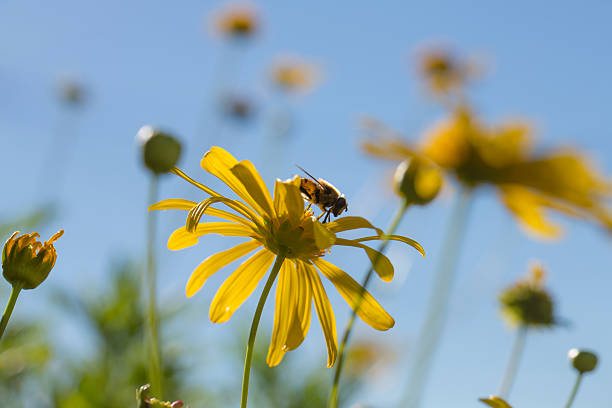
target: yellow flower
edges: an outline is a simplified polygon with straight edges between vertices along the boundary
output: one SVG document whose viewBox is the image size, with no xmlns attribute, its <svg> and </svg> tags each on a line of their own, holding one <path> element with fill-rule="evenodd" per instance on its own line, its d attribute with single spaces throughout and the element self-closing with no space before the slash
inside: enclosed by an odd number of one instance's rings
<svg viewBox="0 0 612 408">
<path fill-rule="evenodd" d="M 411 239 L 397 235 L 386 236 L 363 218 L 352 216 L 339 218 L 326 224 L 321 224 L 305 206 L 300 191 L 300 180 L 298 176 L 286 181 L 276 180 L 273 198 L 251 162 L 237 160 L 222 148 L 214 147 L 202 158 L 201 167 L 218 178 L 237 194 L 240 200 L 228 198 L 193 180 L 176 168 L 175 173 L 205 191 L 211 197 L 198 203 L 180 199 L 164 200 L 151 206 L 149 210 L 178 209 L 190 211 L 185 225 L 172 233 L 168 241 L 168 249 L 179 250 L 196 244 L 201 236 L 213 233 L 228 236 L 242 236 L 249 240 L 232 248 L 209 256 L 193 272 L 186 286 L 186 293 L 189 298 L 200 290 L 208 278 L 225 266 L 255 251 L 223 283 L 213 299 L 209 313 L 212 323 L 226 322 L 252 293 L 276 257 L 284 258 L 277 281 L 274 327 L 266 363 L 272 366 L 279 364 L 285 353 L 298 347 L 307 335 L 311 319 L 311 305 L 313 301 L 326 339 L 328 356 L 327 364 L 331 367 L 335 361 L 337 353 L 337 340 L 334 314 L 318 272 L 329 280 L 353 309 L 363 292 L 364 296 L 357 313 L 366 323 L 378 330 L 386 330 L 394 326 L 394 320 L 369 293 L 344 271 L 324 259 L 334 245 L 356 247 L 364 250 L 382 280 L 391 281 L 394 272 L 393 266 L 387 257 L 365 245 L 366 241 L 389 239 L 407 243 L 423 253 L 421 246 Z M 335 234 L 362 228 L 373 229 L 377 234 L 356 239 L 339 238 Z M 199 222 L 204 214 L 223 219 L 223 222 Z M 230 212 L 210 207 L 215 203 L 222 203 L 235 212 Z"/>
<path fill-rule="evenodd" d="M 526 123 L 518 121 L 509 122 L 498 126 L 488 126 L 478 121 L 471 111 L 463 106 L 455 110 L 449 118 L 437 124 L 426 132 L 423 142 L 419 145 L 410 144 L 398 139 L 382 139 L 364 144 L 366 152 L 385 159 L 400 160 L 417 156 L 424 156 L 436 163 L 469 189 L 488 184 L 496 188 L 502 202 L 527 231 L 541 237 L 552 238 L 560 235 L 561 229 L 545 217 L 545 210 L 556 210 L 577 218 L 593 220 L 612 231 L 612 213 L 605 203 L 612 193 L 611 183 L 597 172 L 584 157 L 570 149 L 535 154 L 532 150 L 532 131 Z"/>
<path fill-rule="evenodd" d="M 236 5 L 231 5 L 219 11 L 214 19 L 214 27 L 217 32 L 231 38 L 245 38 L 253 35 L 258 28 L 259 24 L 255 11 L 252 7 L 246 4 L 242 5 L 234 4 Z"/>
<path fill-rule="evenodd" d="M 542 266 L 538 263 L 531 266 L 530 273 L 526 279 L 521 280 L 504 290 L 500 295 L 501 311 L 511 324 L 532 327 L 549 327 L 555 324 L 556 320 L 554 314 L 554 303 L 548 292 L 544 287 L 545 272 Z"/>
<path fill-rule="evenodd" d="M 297 58 L 292 58 L 286 57 L 275 62 L 271 69 L 271 78 L 274 84 L 285 91 L 292 92 L 304 92 L 309 91 L 319 82 L 320 76 L 320 72 L 316 65 L 308 63 Z"/>
<path fill-rule="evenodd" d="M 419 72 L 424 78 L 432 93 L 440 95 L 449 93 L 458 90 L 464 86 L 468 80 L 477 75 L 479 71 L 474 63 L 470 61 L 460 59 L 448 49 L 438 46 L 424 50 L 420 55 L 418 68 Z"/>
<path fill-rule="evenodd" d="M 37 232 L 17 236 L 19 231 L 15 232 L 7 241 L 4 246 L 2 256 L 2 263 L 3 275 L 8 282 L 13 286 L 17 285 L 23 289 L 33 289 L 40 285 L 48 276 L 54 266 L 57 256 L 53 243 L 63 235 L 64 231 L 60 230 L 47 241 L 43 244 L 36 239 L 40 237 Z"/>
</svg>

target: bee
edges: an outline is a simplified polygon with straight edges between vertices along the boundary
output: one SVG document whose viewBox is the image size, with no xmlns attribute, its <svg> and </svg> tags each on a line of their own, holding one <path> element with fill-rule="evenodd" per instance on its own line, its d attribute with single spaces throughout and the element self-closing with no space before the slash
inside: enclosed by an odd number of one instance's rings
<svg viewBox="0 0 612 408">
<path fill-rule="evenodd" d="M 323 212 L 319 218 L 324 214 L 323 223 L 329 222 L 332 214 L 337 217 L 344 211 L 348 211 L 348 204 L 343 194 L 336 188 L 332 184 L 321 178 L 317 179 L 301 167 L 297 165 L 295 165 L 309 177 L 301 177 L 300 190 L 304 199 L 308 201 L 312 204 L 317 205 Z"/>
</svg>

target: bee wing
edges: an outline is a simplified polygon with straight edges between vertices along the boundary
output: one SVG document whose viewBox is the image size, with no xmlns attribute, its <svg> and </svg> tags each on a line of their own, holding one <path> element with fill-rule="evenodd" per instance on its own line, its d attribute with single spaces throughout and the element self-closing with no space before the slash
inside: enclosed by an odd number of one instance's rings
<svg viewBox="0 0 612 408">
<path fill-rule="evenodd" d="M 325 187 L 320 183 L 318 179 L 317 179 L 308 172 L 303 168 L 300 166 L 296 164 L 294 165 L 299 168 L 301 170 L 313 180 L 320 186 L 323 188 Z"/>
</svg>

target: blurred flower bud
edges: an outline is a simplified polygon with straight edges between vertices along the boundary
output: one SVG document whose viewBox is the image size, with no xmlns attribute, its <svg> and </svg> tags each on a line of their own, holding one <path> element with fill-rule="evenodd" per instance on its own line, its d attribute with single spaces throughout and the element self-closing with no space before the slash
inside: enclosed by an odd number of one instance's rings
<svg viewBox="0 0 612 408">
<path fill-rule="evenodd" d="M 143 160 L 145 165 L 153 172 L 157 174 L 165 173 L 171 170 L 175 166 L 179 159 L 181 152 L 181 145 L 179 141 L 171 135 L 157 130 L 152 127 L 147 125 L 140 128 L 136 136 L 142 144 Z"/>
<path fill-rule="evenodd" d="M 410 204 L 423 205 L 427 204 L 437 196 L 442 184 L 442 175 L 438 167 L 424 158 L 418 157 L 413 157 L 400 163 L 397 168 L 394 177 L 394 184 L 396 192 Z"/>
<path fill-rule="evenodd" d="M 535 264 L 531 266 L 530 274 L 526 279 L 522 280 L 502 291 L 499 298 L 501 305 L 501 312 L 513 324 L 535 327 L 555 325 L 556 321 L 554 314 L 554 304 L 552 299 L 547 290 L 543 288 L 544 274 L 544 270 L 540 264 Z"/>
<path fill-rule="evenodd" d="M 568 357 L 571 362 L 573 367 L 581 374 L 587 372 L 593 371 L 596 367 L 598 362 L 598 358 L 595 353 L 584 350 L 574 349 L 569 350 Z"/>
<path fill-rule="evenodd" d="M 259 27 L 259 23 L 255 9 L 251 6 L 247 4 L 235 4 L 224 8 L 217 13 L 213 19 L 213 27 L 218 33 L 229 38 L 240 39 L 251 37 L 256 32 Z"/>
<path fill-rule="evenodd" d="M 54 266 L 57 256 L 53 242 L 63 235 L 64 231 L 60 230 L 47 241 L 42 243 L 37 240 L 40 236 L 36 232 L 28 234 L 24 234 L 18 237 L 19 231 L 15 232 L 6 242 L 3 249 L 2 260 L 3 276 L 13 286 L 18 285 L 25 289 L 33 289 L 40 285 L 47 277 Z"/>
<path fill-rule="evenodd" d="M 183 408 L 184 406 L 184 402 L 180 400 L 176 401 L 175 401 L 171 404 L 171 408 Z"/>
</svg>

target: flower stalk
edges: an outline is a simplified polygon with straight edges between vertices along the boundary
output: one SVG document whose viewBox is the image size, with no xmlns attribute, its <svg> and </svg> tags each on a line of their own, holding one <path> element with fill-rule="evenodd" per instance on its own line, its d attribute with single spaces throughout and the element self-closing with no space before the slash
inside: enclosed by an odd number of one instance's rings
<svg viewBox="0 0 612 408">
<path fill-rule="evenodd" d="M 265 303 L 274 282 L 278 275 L 285 258 L 283 255 L 278 255 L 273 266 L 258 303 L 253 319 L 248 340 L 245 359 L 241 397 L 241 408 L 246 408 L 247 406 L 250 371 L 254 350 L 254 345 L 258 327 Z"/>
<path fill-rule="evenodd" d="M 441 258 L 438 264 L 423 327 L 418 337 L 415 358 L 409 377 L 409 381 L 404 399 L 406 403 L 402 405 L 408 408 L 415 408 L 419 406 L 435 353 L 441 340 L 445 322 L 447 317 L 448 306 L 455 272 L 459 258 L 460 251 L 466 229 L 470 205 L 473 194 L 470 188 L 464 187 L 459 193 L 452 211 L 449 226 L 441 252 Z"/>
<path fill-rule="evenodd" d="M 577 376 L 576 381 L 573 387 L 567 403 L 564 408 L 571 408 L 572 405 L 575 398 L 581 382 L 583 376 L 583 372 L 579 372 Z"/>
<path fill-rule="evenodd" d="M 519 362 L 523 351 L 527 332 L 527 327 L 523 324 L 521 324 L 518 329 L 507 366 L 498 394 L 502 399 L 508 399 L 510 391 L 515 379 Z"/>
<path fill-rule="evenodd" d="M 13 285 L 9 299 L 1 319 L 0 324 L 0 341 L 2 338 L 12 313 L 17 300 L 19 294 L 23 286 L 17 283 Z"/>
<path fill-rule="evenodd" d="M 368 270 L 361 285 L 362 289 L 355 307 L 352 312 L 344 331 L 343 336 L 339 348 L 339 352 L 334 375 L 332 388 L 329 403 L 329 408 L 338 408 L 339 399 L 339 383 L 343 367 L 345 354 L 345 349 L 348 342 L 356 319 L 357 313 L 362 303 L 365 291 L 374 271 L 374 266 L 378 261 L 381 256 L 377 255 L 374 260 L 373 264 Z M 386 234 L 385 235 L 389 236 L 393 235 L 403 217 L 410 205 L 406 199 L 402 199 L 399 207 L 391 222 Z M 384 239 L 379 246 L 378 253 L 382 255 L 389 243 L 389 239 Z"/>
<path fill-rule="evenodd" d="M 157 312 L 156 287 L 156 275 L 154 253 L 155 231 L 155 213 L 150 213 L 147 218 L 147 273 L 146 277 L 148 290 L 147 305 L 147 319 L 149 335 L 149 349 L 150 357 L 149 374 L 153 389 L 156 394 L 162 396 L 161 361 L 161 352 L 158 335 L 159 335 L 159 324 Z M 151 180 L 149 188 L 149 205 L 157 201 L 158 189 L 159 176 L 154 173 Z"/>
</svg>

